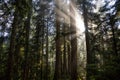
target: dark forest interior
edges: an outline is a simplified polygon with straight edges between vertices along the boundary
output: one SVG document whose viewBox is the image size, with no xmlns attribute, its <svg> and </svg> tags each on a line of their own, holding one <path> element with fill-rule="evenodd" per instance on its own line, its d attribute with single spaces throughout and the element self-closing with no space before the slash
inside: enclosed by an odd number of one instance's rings
<svg viewBox="0 0 120 80">
<path fill-rule="evenodd" d="M 0 0 L 0 80 L 120 80 L 120 0 Z"/>
</svg>

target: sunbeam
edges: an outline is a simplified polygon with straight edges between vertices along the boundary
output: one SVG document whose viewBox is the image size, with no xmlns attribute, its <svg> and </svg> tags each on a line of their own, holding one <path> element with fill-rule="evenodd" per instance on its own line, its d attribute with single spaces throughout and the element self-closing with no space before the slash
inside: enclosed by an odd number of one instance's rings
<svg viewBox="0 0 120 80">
<path fill-rule="evenodd" d="M 77 33 L 82 34 L 85 30 L 83 19 L 81 15 L 77 12 L 75 19 L 76 21 L 76 26 L 78 30 L 77 29 Z"/>
<path fill-rule="evenodd" d="M 63 1 L 59 0 L 55 0 L 58 1 L 56 3 L 56 7 L 55 11 L 57 16 L 58 16 L 58 21 L 61 22 L 61 18 L 64 18 L 65 19 L 64 23 L 66 24 L 70 24 L 74 26 L 75 26 L 77 31 L 76 32 L 78 33 L 72 33 L 68 34 L 71 35 L 72 38 L 82 35 L 83 35 L 85 28 L 84 29 L 84 24 L 82 16 L 79 12 L 78 8 L 76 7 L 77 5 L 71 2 L 68 1 L 70 0 L 66 1 L 66 2 L 65 4 L 64 0 Z M 70 22 L 70 18 L 72 18 L 72 20 L 76 21 L 74 22 Z M 71 13 L 70 8 L 70 7 L 73 9 Z"/>
</svg>

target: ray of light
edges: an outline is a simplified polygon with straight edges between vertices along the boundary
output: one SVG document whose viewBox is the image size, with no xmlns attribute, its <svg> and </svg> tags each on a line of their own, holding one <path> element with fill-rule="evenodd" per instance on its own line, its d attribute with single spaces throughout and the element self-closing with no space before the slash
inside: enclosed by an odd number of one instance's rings
<svg viewBox="0 0 120 80">
<path fill-rule="evenodd" d="M 82 35 L 85 29 L 84 26 L 84 24 L 82 16 L 79 12 L 79 11 L 74 3 L 70 2 L 68 1 L 70 0 L 66 1 L 68 3 L 62 3 L 65 1 L 63 0 L 64 1 L 60 0 L 56 0 L 57 2 L 56 3 L 56 7 L 55 11 L 57 16 L 58 16 L 58 21 L 61 22 L 62 21 L 61 18 L 65 18 L 65 22 L 63 23 L 67 24 L 72 23 L 72 25 L 76 27 L 77 33 L 72 33 L 70 34 L 72 38 L 76 37 L 77 36 Z M 70 18 L 72 18 L 75 22 L 76 23 L 70 22 Z M 70 12 L 70 11 L 69 7 L 70 9 L 70 5 L 71 7 L 73 10 L 72 11 L 74 12 Z"/>
</svg>

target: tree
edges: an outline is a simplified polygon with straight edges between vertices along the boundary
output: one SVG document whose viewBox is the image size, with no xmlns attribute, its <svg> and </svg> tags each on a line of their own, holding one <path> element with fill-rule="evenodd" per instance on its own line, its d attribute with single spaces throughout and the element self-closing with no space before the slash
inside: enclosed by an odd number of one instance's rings
<svg viewBox="0 0 120 80">
<path fill-rule="evenodd" d="M 56 59 L 55 64 L 55 71 L 53 80 L 60 80 L 61 76 L 61 42 L 60 29 L 60 25 L 59 18 L 60 18 L 57 14 L 56 17 L 56 56 L 55 61 Z M 59 0 L 56 0 L 56 4 L 59 3 Z M 60 10 L 60 5 L 58 5 L 58 6 Z"/>
<path fill-rule="evenodd" d="M 30 6 L 30 8 L 27 14 L 27 18 L 25 22 L 25 27 L 24 25 L 25 29 L 25 54 L 24 52 L 25 59 L 24 68 L 23 73 L 24 71 L 23 80 L 28 80 L 29 74 L 29 59 L 28 61 L 29 57 L 28 55 L 29 53 L 29 39 L 30 25 L 31 17 L 32 9 L 31 11 L 32 6 L 31 8 L 32 4 L 32 0 L 31 0 L 28 2 Z"/>
<path fill-rule="evenodd" d="M 77 71 L 77 37 L 72 37 L 71 42 L 71 80 L 77 80 L 78 76 Z M 73 34 L 70 35 L 76 35 L 76 28 L 75 21 L 70 15 L 70 29 L 71 33 L 75 33 Z M 75 5 L 75 1 L 70 1 L 70 12 L 72 12 L 73 16 L 77 15 L 75 14 L 75 10 L 73 6 L 74 3 Z"/>
<path fill-rule="evenodd" d="M 15 4 L 16 10 L 15 8 L 14 16 L 14 20 L 12 25 L 11 36 L 10 41 L 10 45 L 8 53 L 8 65 L 7 69 L 6 76 L 7 79 L 5 80 L 12 80 L 13 76 L 13 63 L 14 65 L 13 60 L 15 48 L 15 40 L 17 27 L 19 18 L 18 19 L 19 11 L 18 9 L 17 11 L 19 2 L 17 1 Z"/>
<path fill-rule="evenodd" d="M 90 40 L 89 36 L 88 27 L 88 20 L 87 15 L 86 2 L 87 1 L 83 0 L 83 15 L 84 19 L 85 31 L 86 45 L 86 50 L 87 54 L 86 55 L 87 59 L 86 63 L 87 61 L 86 65 L 87 63 L 87 71 L 86 76 L 86 80 L 90 80 L 89 70 L 89 66 L 91 62 L 90 63 L 91 59 L 90 61 L 90 54 L 91 56 L 90 51 L 90 43 L 89 38 Z"/>
</svg>

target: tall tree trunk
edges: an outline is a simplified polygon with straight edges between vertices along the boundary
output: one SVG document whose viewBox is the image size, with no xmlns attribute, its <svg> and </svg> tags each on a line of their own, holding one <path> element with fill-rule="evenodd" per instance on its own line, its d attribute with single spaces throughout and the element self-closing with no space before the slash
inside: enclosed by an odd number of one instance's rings
<svg viewBox="0 0 120 80">
<path fill-rule="evenodd" d="M 77 43 L 76 30 L 75 19 L 74 19 L 71 17 L 70 16 L 70 21 L 71 27 L 70 25 L 71 33 L 74 33 L 70 35 L 73 36 L 71 35 L 75 35 L 75 37 L 72 37 L 71 40 L 71 80 L 77 80 L 78 75 L 77 72 Z M 76 1 L 71 1 L 70 4 L 70 13 L 71 11 L 73 15 L 72 16 L 75 16 L 76 15 L 75 12 L 73 5 L 75 2 Z"/>
<path fill-rule="evenodd" d="M 113 41 L 113 50 L 115 55 L 118 56 L 117 47 L 117 45 L 115 37 L 115 30 L 114 26 L 115 22 L 114 20 L 115 16 L 110 16 L 110 22 L 112 31 L 112 35 L 113 39 L 112 37 Z"/>
<path fill-rule="evenodd" d="M 68 54 L 68 74 L 70 77 L 71 73 L 71 53 L 70 44 L 68 42 L 67 46 Z"/>
<path fill-rule="evenodd" d="M 66 36 L 64 34 L 64 46 L 63 59 L 63 72 L 65 77 L 67 70 L 67 61 L 65 60 L 67 60 L 66 56 L 67 58 L 66 51 Z M 66 29 L 65 31 L 66 27 L 66 24 L 64 24 L 63 32 L 66 32 Z"/>
<path fill-rule="evenodd" d="M 18 43 L 16 44 L 15 51 L 15 60 L 14 58 L 15 62 L 14 70 L 15 74 L 14 72 L 14 79 L 16 79 L 14 80 L 19 79 L 19 63 L 20 55 L 19 57 L 20 53 L 21 44 L 20 39 L 21 37 L 17 39 L 18 41 Z M 18 40 L 18 39 L 19 39 L 20 40 Z"/>
<path fill-rule="evenodd" d="M 35 41 L 35 51 L 37 56 L 36 56 L 37 60 L 36 61 L 37 61 L 37 64 L 41 64 L 41 61 L 40 60 L 42 59 L 40 58 L 41 57 L 41 52 L 40 51 L 41 51 L 41 45 L 42 43 L 41 43 L 42 42 L 40 38 L 41 36 L 40 35 L 41 35 L 41 30 L 43 30 L 41 29 L 41 25 L 40 25 L 39 20 L 36 26 L 36 33 L 35 33 L 35 36 L 36 36 L 36 41 Z M 40 74 L 41 75 L 41 68 L 40 67 L 41 67 L 41 65 L 38 65 L 36 68 L 37 71 L 39 71 L 39 73 L 36 72 L 36 76 L 37 76 L 36 79 L 37 80 L 41 78 Z M 40 76 L 40 78 L 37 77 Z M 40 69 L 39 68 L 40 68 Z"/>
<path fill-rule="evenodd" d="M 61 60 L 60 62 L 61 58 L 60 59 L 61 55 L 61 48 L 60 35 L 60 25 L 58 21 L 56 21 L 56 28 L 57 26 L 56 31 L 56 57 L 55 61 L 56 59 L 55 64 L 55 70 L 54 79 L 52 80 L 60 80 L 60 79 L 61 75 L 60 77 L 61 73 Z"/>
<path fill-rule="evenodd" d="M 23 80 L 28 80 L 28 77 L 29 77 L 29 60 L 28 60 L 29 58 L 28 57 L 29 57 L 29 33 L 30 33 L 30 20 L 31 20 L 31 13 L 32 13 L 32 10 L 30 9 L 30 11 L 28 12 L 27 18 L 25 22 L 25 31 L 26 33 L 25 33 L 25 53 L 24 53 L 24 56 L 25 56 L 24 69 L 23 72 L 25 72 L 23 73 Z M 30 6 L 32 5 L 32 0 L 29 1 L 30 4 Z M 30 7 L 31 8 L 31 7 Z"/>
<path fill-rule="evenodd" d="M 46 32 L 46 80 L 48 80 L 48 75 L 49 75 L 49 69 L 48 69 L 48 50 L 50 50 L 48 49 L 49 47 L 48 48 L 49 44 L 48 44 L 49 42 L 48 42 L 48 25 L 47 25 L 47 32 Z M 48 24 L 48 23 L 47 23 Z"/>
<path fill-rule="evenodd" d="M 12 74 L 13 74 L 13 65 L 15 64 L 13 63 L 14 51 L 15 51 L 15 37 L 16 37 L 17 24 L 18 25 L 18 13 L 16 9 L 14 13 L 14 20 L 13 19 L 12 30 L 11 30 L 11 37 L 10 37 L 10 47 L 9 47 L 9 53 L 8 53 L 8 64 L 7 64 L 7 73 L 6 73 L 6 80 L 12 80 L 13 76 Z M 17 2 L 16 2 L 17 3 Z M 17 5 L 17 4 L 16 5 Z"/>
<path fill-rule="evenodd" d="M 43 61 L 44 57 L 43 59 L 44 51 L 44 37 L 45 33 L 44 29 L 45 31 L 44 24 L 44 20 L 43 22 L 44 18 L 43 16 L 42 19 L 42 26 L 41 24 L 42 31 L 42 36 L 41 34 L 42 38 L 41 42 L 42 40 L 41 45 L 41 52 L 42 50 L 41 55 L 41 80 L 45 79 L 44 78 L 44 74 L 43 69 L 44 71 Z"/>
<path fill-rule="evenodd" d="M 67 40 L 68 40 L 67 44 L 67 48 L 68 60 L 68 65 L 67 63 L 68 69 L 68 74 L 70 79 L 71 71 L 71 46 L 70 42 L 71 38 L 71 34 L 67 36 Z M 70 14 L 69 17 L 69 21 L 67 31 L 70 32 L 71 31 L 70 28 Z M 68 9 L 70 10 L 70 5 L 68 5 Z"/>
<path fill-rule="evenodd" d="M 0 54 L 1 52 L 0 56 L 0 60 L 2 60 L 3 50 L 4 38 L 4 30 L 5 32 L 4 28 L 1 32 L 0 30 L 1 34 L 0 41 Z"/>
<path fill-rule="evenodd" d="M 89 38 L 88 25 L 87 20 L 88 22 L 87 18 L 88 20 L 87 15 L 87 11 L 85 3 L 87 2 L 84 0 L 83 0 L 83 15 L 84 19 L 85 31 L 86 45 L 86 56 L 87 60 L 86 58 L 87 62 L 86 65 L 87 70 L 86 75 L 86 80 L 90 80 L 89 68 L 88 70 L 88 68 L 91 61 L 90 58 L 90 43 Z"/>
<path fill-rule="evenodd" d="M 55 60 L 57 60 L 55 61 L 55 73 L 54 73 L 54 77 L 53 80 L 60 80 L 61 77 L 61 38 L 60 38 L 60 22 L 59 22 L 59 18 L 61 18 L 56 14 L 56 57 Z M 59 0 L 54 1 L 56 2 L 56 5 L 58 5 L 58 8 L 60 8 L 60 5 L 58 4 L 59 3 Z M 58 13 L 56 12 L 56 13 Z M 57 8 L 56 8 L 57 9 Z"/>
</svg>

